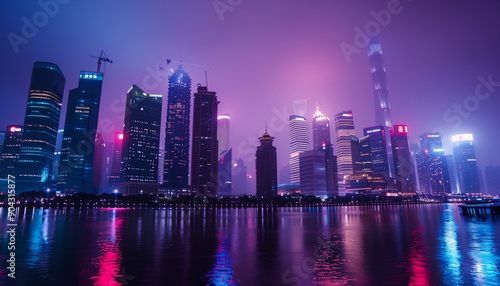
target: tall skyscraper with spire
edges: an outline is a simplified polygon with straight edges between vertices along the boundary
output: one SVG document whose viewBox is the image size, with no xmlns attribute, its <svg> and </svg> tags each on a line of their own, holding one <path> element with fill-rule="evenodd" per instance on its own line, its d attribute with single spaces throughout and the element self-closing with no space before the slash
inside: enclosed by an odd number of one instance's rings
<svg viewBox="0 0 500 286">
<path fill-rule="evenodd" d="M 386 71 L 384 64 L 382 49 L 378 39 L 372 38 L 368 47 L 368 54 L 371 71 L 371 75 L 374 88 L 375 123 L 375 125 L 380 125 L 384 127 L 386 133 L 389 134 L 392 127 L 391 116 L 391 108 L 389 100 L 389 91 L 387 86 Z M 389 169 L 389 173 L 393 178 L 395 174 L 394 171 L 392 149 L 390 136 L 386 136 L 386 142 L 388 155 Z"/>
<path fill-rule="evenodd" d="M 33 190 L 40 191 L 45 191 L 50 185 L 50 178 L 53 164 L 55 147 L 59 123 L 65 82 L 65 78 L 59 67 L 55 64 L 46 62 L 35 62 L 33 68 L 28 97 L 24 124 L 24 128 L 16 170 L 16 192 L 20 192 Z"/>
<path fill-rule="evenodd" d="M 188 187 L 189 164 L 190 114 L 191 92 L 191 79 L 187 73 L 180 66 L 169 78 L 168 101 L 166 124 L 165 149 L 164 164 L 163 185 L 168 189 L 184 189 Z"/>
<path fill-rule="evenodd" d="M 308 124 L 306 118 L 302 116 L 294 115 L 289 116 L 289 139 L 290 173 L 290 183 L 300 183 L 300 171 L 299 154 L 309 150 L 309 141 Z"/>
<path fill-rule="evenodd" d="M 259 138 L 261 145 L 257 147 L 256 156 L 256 184 L 257 188 L 256 193 L 257 197 L 262 198 L 267 198 L 272 197 L 277 195 L 277 153 L 276 148 L 272 145 L 274 137 L 272 137 L 268 134 L 266 129 L 266 132 L 263 136 Z"/>
</svg>

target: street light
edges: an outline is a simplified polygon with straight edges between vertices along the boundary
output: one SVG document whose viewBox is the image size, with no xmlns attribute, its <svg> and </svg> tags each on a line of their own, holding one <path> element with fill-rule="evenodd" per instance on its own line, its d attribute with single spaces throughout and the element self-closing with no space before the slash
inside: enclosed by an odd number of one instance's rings
<svg viewBox="0 0 500 286">
<path fill-rule="evenodd" d="M 115 196 L 115 200 L 117 200 L 117 196 L 118 190 L 116 189 L 114 190 Z"/>
<path fill-rule="evenodd" d="M 49 199 L 50 189 L 51 188 L 48 188 L 46 189 L 47 193 L 47 199 Z"/>
</svg>

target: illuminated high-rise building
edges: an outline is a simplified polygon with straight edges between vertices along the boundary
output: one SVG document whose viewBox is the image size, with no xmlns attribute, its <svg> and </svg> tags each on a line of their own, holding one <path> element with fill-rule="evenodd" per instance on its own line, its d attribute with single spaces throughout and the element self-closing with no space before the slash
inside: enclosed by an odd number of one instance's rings
<svg viewBox="0 0 500 286">
<path fill-rule="evenodd" d="M 23 134 L 23 125 L 8 125 L 6 129 L 4 141 L 2 147 L 2 152 L 0 158 L 0 192 L 4 192 L 7 191 L 7 179 L 9 175 L 15 176 L 15 169 L 19 156 L 19 152 L 22 138 Z"/>
<path fill-rule="evenodd" d="M 349 175 L 354 173 L 353 165 L 353 160 L 351 136 L 355 136 L 355 131 L 353 118 L 353 114 L 351 110 L 336 114 L 335 117 L 336 144 L 337 162 L 339 196 L 345 195 L 345 189 L 344 176 Z"/>
<path fill-rule="evenodd" d="M 232 173 L 232 189 L 231 193 L 234 195 L 244 195 L 249 193 L 248 191 L 248 187 L 247 168 L 242 158 L 236 158 L 234 161 Z"/>
<path fill-rule="evenodd" d="M 143 193 L 147 194 L 158 193 L 159 188 L 158 181 L 158 162 L 160 138 L 161 113 L 162 105 L 162 95 L 158 95 L 148 94 L 136 85 L 133 85 L 127 93 L 127 99 L 124 124 L 122 150 L 122 160 L 120 172 L 120 182 L 118 186 L 120 193 L 128 195 L 139 194 Z"/>
<path fill-rule="evenodd" d="M 410 155 L 410 149 L 408 135 L 408 127 L 405 125 L 394 125 L 394 129 L 391 133 L 391 137 L 393 152 L 393 157 L 395 169 L 395 174 L 396 184 L 398 192 L 404 194 L 415 194 L 415 184 L 413 172 L 413 168 Z"/>
<path fill-rule="evenodd" d="M 318 150 L 323 148 L 323 144 L 329 145 L 331 144 L 330 123 L 330 119 L 326 116 L 319 110 L 319 106 L 317 106 L 312 121 L 313 145 L 312 150 Z"/>
<path fill-rule="evenodd" d="M 0 131 L 0 155 L 3 151 L 3 146 L 6 134 L 6 131 Z"/>
<path fill-rule="evenodd" d="M 58 176 L 57 189 L 66 192 L 74 192 L 97 193 L 98 189 L 93 187 L 92 181 L 95 145 L 101 93 L 103 77 L 103 73 L 95 72 L 80 71 L 79 82 L 78 88 L 70 90 L 68 100 L 64 130 Z"/>
<path fill-rule="evenodd" d="M 191 193 L 198 196 L 207 196 L 212 197 L 218 195 L 218 153 L 217 126 L 217 111 L 219 101 L 217 101 L 216 92 L 211 91 L 205 86 L 198 85 L 197 91 L 194 95 L 193 122 L 192 158 L 191 173 Z"/>
<path fill-rule="evenodd" d="M 383 175 L 389 178 L 389 167 L 387 151 L 386 136 L 385 130 L 383 126 L 379 125 L 379 126 L 364 128 L 364 135 L 368 136 L 369 146 L 369 151 L 371 159 L 371 169 L 374 173 Z"/>
<path fill-rule="evenodd" d="M 54 188 L 55 189 L 56 187 L 60 161 L 61 155 L 64 130 L 63 128 L 62 128 L 58 130 L 55 148 L 53 165 L 51 177 L 51 184 Z"/>
<path fill-rule="evenodd" d="M 420 138 L 420 147 L 421 151 L 417 154 L 418 179 L 421 193 L 431 195 L 440 195 L 451 194 L 451 188 L 449 176 L 448 165 L 444 151 L 440 133 L 425 133 Z"/>
<path fill-rule="evenodd" d="M 473 134 L 461 134 L 459 135 L 452 136 L 453 152 L 458 185 L 458 191 L 463 194 L 468 193 L 479 193 L 480 189 L 478 172 L 476 158 L 473 142 Z"/>
<path fill-rule="evenodd" d="M 33 190 L 40 191 L 45 191 L 50 185 L 50 180 L 54 158 L 54 154 L 59 122 L 65 83 L 65 78 L 59 67 L 53 63 L 43 62 L 35 62 L 33 68 L 28 97 L 24 125 L 23 138 L 21 143 L 19 157 L 16 169 L 16 192 L 20 192 Z"/>
<path fill-rule="evenodd" d="M 272 137 L 266 132 L 263 136 L 259 138 L 261 145 L 257 147 L 256 156 L 256 193 L 257 197 L 262 198 L 267 198 L 272 197 L 277 195 L 277 153 L 276 148 L 272 145 L 274 137 Z"/>
<path fill-rule="evenodd" d="M 105 162 L 104 160 L 105 156 L 105 147 L 106 145 L 103 136 L 104 135 L 100 132 L 96 134 L 95 147 L 93 164 L 92 184 L 92 188 L 98 192 L 102 192 L 103 180 L 103 170 Z"/>
<path fill-rule="evenodd" d="M 217 125 L 218 153 L 219 151 L 218 160 L 218 191 L 219 195 L 223 196 L 227 196 L 231 195 L 232 185 L 232 149 L 229 144 L 229 130 L 230 116 L 227 114 L 222 114 L 217 116 Z"/>
<path fill-rule="evenodd" d="M 23 126 L 21 125 L 8 125 L 5 134 L 4 132 L 5 137 L 2 144 L 2 153 L 0 153 L 0 193 L 8 193 L 8 181 L 9 175 L 15 176 L 15 169 L 16 165 L 19 155 L 20 143 L 21 145 Z"/>
<path fill-rule="evenodd" d="M 108 178 L 108 188 L 111 192 L 117 190 L 120 179 L 120 174 L 122 155 L 121 157 L 122 152 L 123 138 L 124 137 L 122 132 L 115 132 L 113 148 L 111 158 L 111 169 Z"/>
<path fill-rule="evenodd" d="M 228 196 L 232 195 L 232 147 L 224 151 L 219 155 L 218 162 L 218 195 L 223 196 Z"/>
<path fill-rule="evenodd" d="M 391 108 L 389 100 L 389 91 L 387 85 L 386 70 L 384 64 L 383 54 L 381 45 L 377 39 L 372 38 L 368 46 L 368 54 L 371 71 L 372 80 L 374 88 L 375 123 L 377 125 L 383 126 L 385 132 L 390 132 L 392 127 L 391 116 Z M 386 147 L 387 151 L 389 172 L 390 176 L 394 176 L 394 170 L 392 154 L 391 141 L 390 137 L 386 135 Z"/>
<path fill-rule="evenodd" d="M 289 145 L 290 167 L 290 183 L 300 183 L 300 171 L 299 154 L 309 150 L 309 134 L 308 123 L 305 117 L 296 115 L 291 115 L 289 118 Z"/>
<path fill-rule="evenodd" d="M 164 158 L 163 185 L 166 189 L 176 190 L 181 189 L 187 189 L 189 184 L 189 157 L 190 123 L 191 85 L 191 79 L 187 73 L 180 67 L 169 77 L 168 102 L 166 124 L 166 128 Z"/>
<path fill-rule="evenodd" d="M 319 197 L 326 198 L 327 194 L 326 162 L 325 156 L 326 152 L 319 150 L 310 150 L 305 152 L 300 153 L 299 157 L 300 167 L 300 182 L 301 194 L 305 196 L 314 196 Z"/>
</svg>

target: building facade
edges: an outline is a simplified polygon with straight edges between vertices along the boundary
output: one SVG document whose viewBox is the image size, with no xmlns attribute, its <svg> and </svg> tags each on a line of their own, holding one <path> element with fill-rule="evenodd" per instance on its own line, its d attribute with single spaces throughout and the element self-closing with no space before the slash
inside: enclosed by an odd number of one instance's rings
<svg viewBox="0 0 500 286">
<path fill-rule="evenodd" d="M 189 155 L 190 125 L 191 89 L 191 79 L 187 73 L 180 66 L 169 78 L 169 82 L 166 123 L 165 148 L 163 179 L 163 187 L 170 189 L 187 189 L 189 185 Z"/>
<path fill-rule="evenodd" d="M 476 158 L 473 141 L 473 134 L 460 134 L 458 135 L 452 136 L 453 152 L 453 157 L 454 159 L 458 185 L 458 191 L 463 194 L 468 193 L 479 193 L 480 191 L 479 179 Z"/>
<path fill-rule="evenodd" d="M 103 73 L 82 71 L 80 73 L 78 88 L 70 90 L 68 100 L 59 168 L 57 186 L 58 190 L 66 192 L 74 192 L 97 193 L 99 189 L 93 188 L 92 180 L 94 160 L 94 156 L 97 128 L 103 76 Z"/>
<path fill-rule="evenodd" d="M 272 145 L 274 137 L 272 137 L 266 132 L 263 136 L 259 138 L 261 145 L 257 147 L 256 156 L 256 196 L 259 198 L 269 198 L 277 195 L 278 186 L 277 181 L 277 152 L 276 148 Z"/>
<path fill-rule="evenodd" d="M 52 63 L 44 62 L 35 62 L 33 68 L 30 85 L 25 116 L 24 125 L 23 137 L 20 148 L 19 156 L 16 168 L 16 186 L 17 192 L 30 191 L 30 190 L 41 191 L 45 191 L 50 185 L 50 180 L 53 164 L 55 147 L 60 118 L 65 82 L 65 78 L 62 72 L 58 66 Z"/>
<path fill-rule="evenodd" d="M 136 85 L 132 85 L 127 94 L 127 99 L 124 124 L 122 150 L 122 159 L 120 173 L 120 182 L 118 186 L 120 193 L 130 195 L 145 193 L 153 194 L 158 192 L 159 188 L 158 181 L 158 162 L 160 138 L 161 113 L 162 105 L 162 96 L 158 95 L 148 94 Z"/>
<path fill-rule="evenodd" d="M 305 117 L 296 115 L 291 115 L 289 118 L 289 147 L 290 169 L 290 183 L 300 183 L 300 171 L 299 154 L 309 150 L 309 134 L 308 123 Z"/>
<path fill-rule="evenodd" d="M 217 110 L 219 101 L 217 101 L 216 92 L 208 91 L 207 87 L 198 85 L 197 91 L 194 95 L 192 154 L 191 177 L 191 193 L 198 196 L 218 196 L 218 153 L 217 126 Z"/>
<path fill-rule="evenodd" d="M 344 197 L 345 193 L 345 187 L 344 176 L 353 174 L 353 155 L 351 145 L 351 136 L 355 136 L 355 130 L 354 125 L 353 114 L 351 110 L 336 114 L 335 117 L 336 144 L 337 162 L 339 195 Z"/>
<path fill-rule="evenodd" d="M 327 145 L 331 145 L 330 122 L 330 119 L 326 116 L 319 110 L 319 106 L 317 106 L 312 121 L 313 145 L 313 150 L 319 150 L 323 148 L 323 144 Z"/>
<path fill-rule="evenodd" d="M 415 186 L 415 182 L 413 169 L 410 155 L 410 151 L 408 135 L 408 127 L 405 125 L 394 125 L 393 133 L 392 131 L 391 136 L 392 146 L 393 152 L 393 156 L 395 171 L 396 186 L 399 193 L 406 195 L 411 195 L 416 193 Z"/>
</svg>

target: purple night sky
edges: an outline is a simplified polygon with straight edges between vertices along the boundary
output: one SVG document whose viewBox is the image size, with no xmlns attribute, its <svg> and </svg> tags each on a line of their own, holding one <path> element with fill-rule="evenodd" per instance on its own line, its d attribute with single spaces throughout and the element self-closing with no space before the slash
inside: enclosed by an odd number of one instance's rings
<svg viewBox="0 0 500 286">
<path fill-rule="evenodd" d="M 479 166 L 483 169 L 489 164 L 500 165 L 499 134 L 495 122 L 500 122 L 500 2 L 495 0 L 481 1 L 380 0 L 374 1 L 282 1 L 215 0 L 195 1 L 84 1 L 59 0 L 64 4 L 48 0 L 40 1 L 58 3 L 57 11 L 44 18 L 43 8 L 35 1 L 5 0 L 1 12 L 1 58 L 2 112 L 0 118 L 0 129 L 9 124 L 22 124 L 33 62 L 46 61 L 58 64 L 67 78 L 60 126 L 63 127 L 68 91 L 77 87 L 79 70 L 96 70 L 97 61 L 88 55 L 98 55 L 102 48 L 114 63 L 106 65 L 100 112 L 100 129 L 108 142 L 123 124 L 124 96 L 133 83 L 151 93 L 167 95 L 167 77 L 175 64 L 157 74 L 158 66 L 166 67 L 166 58 L 208 67 L 208 89 L 218 92 L 219 112 L 231 114 L 231 142 L 234 158 L 240 155 L 253 171 L 255 148 L 267 122 L 278 149 L 278 164 L 288 163 L 288 116 L 293 113 L 293 106 L 307 103 L 306 117 L 311 118 L 318 100 L 321 111 L 333 119 L 335 114 L 349 109 L 353 110 L 357 136 L 361 136 L 363 128 L 374 125 L 373 90 L 366 48 L 362 48 L 347 60 L 340 47 L 342 43 L 355 46 L 355 28 L 365 29 L 374 19 L 373 13 L 392 8 L 391 18 L 379 31 L 373 30 L 381 42 L 385 58 L 393 124 L 408 124 L 412 143 L 423 133 L 438 130 L 444 135 L 446 151 L 450 155 L 451 135 L 459 133 L 473 133 Z M 23 16 L 33 23 L 34 16 L 40 27 L 26 36 L 24 42 L 13 46 L 9 40 L 9 32 L 23 37 Z M 192 92 L 196 91 L 196 83 L 205 83 L 204 68 L 187 65 L 183 67 L 192 77 Z M 476 99 L 476 87 L 489 78 L 498 84 L 490 87 L 490 98 Z M 470 108 L 462 116 L 450 110 L 463 102 Z M 213 3 L 226 10 L 218 13 Z M 480 94 L 489 92 L 485 87 Z"/>
</svg>

